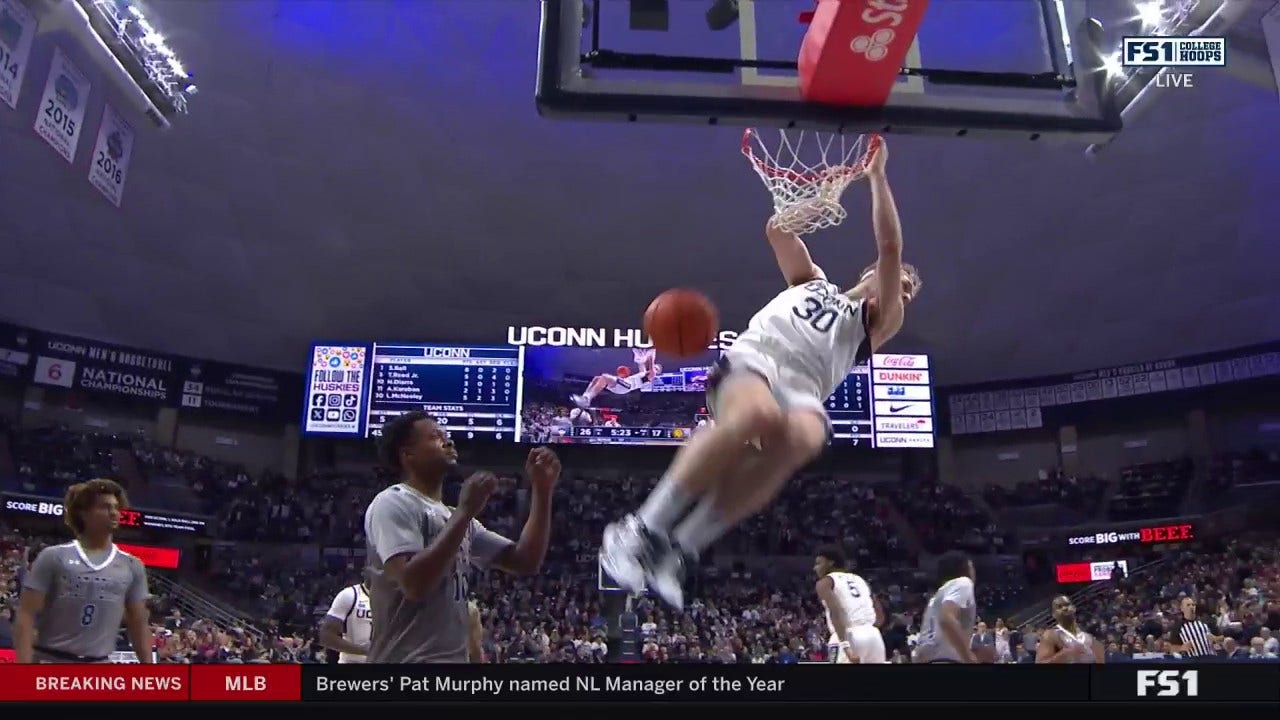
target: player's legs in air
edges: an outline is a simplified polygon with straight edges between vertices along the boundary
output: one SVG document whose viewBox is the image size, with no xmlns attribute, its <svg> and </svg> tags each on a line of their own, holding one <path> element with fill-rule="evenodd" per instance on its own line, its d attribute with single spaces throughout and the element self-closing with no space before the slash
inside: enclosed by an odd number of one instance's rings
<svg viewBox="0 0 1280 720">
<path fill-rule="evenodd" d="M 765 377 L 747 368 L 729 371 L 715 380 L 715 422 L 698 433 L 679 452 L 658 486 L 636 513 L 606 528 L 601 554 L 605 569 L 627 591 L 640 592 L 647 578 L 664 600 L 678 608 L 684 603 L 681 587 L 685 555 L 696 555 L 743 520 L 766 506 L 794 472 L 819 454 L 827 443 L 827 422 L 821 403 L 791 405 L 784 411 Z M 675 523 L 697 502 L 697 506 L 677 528 Z"/>
<path fill-rule="evenodd" d="M 594 377 L 589 384 L 586 390 L 581 394 L 574 394 L 569 397 L 578 408 L 584 409 L 589 408 L 596 397 L 603 391 L 620 380 L 617 376 L 608 374 L 601 374 Z"/>
<path fill-rule="evenodd" d="M 633 353 L 637 370 L 633 373 L 623 376 L 626 366 L 620 366 L 617 374 L 602 373 L 594 377 L 583 394 L 575 394 L 569 397 L 580 409 L 588 409 L 596 397 L 606 389 L 617 394 L 627 394 L 652 381 L 655 374 L 660 371 L 660 366 L 656 365 L 654 352 L 649 349 L 637 349 Z"/>
</svg>

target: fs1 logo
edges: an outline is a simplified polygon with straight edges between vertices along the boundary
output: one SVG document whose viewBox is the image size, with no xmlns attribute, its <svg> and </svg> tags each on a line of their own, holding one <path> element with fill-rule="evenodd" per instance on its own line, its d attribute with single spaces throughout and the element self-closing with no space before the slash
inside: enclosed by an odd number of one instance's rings
<svg viewBox="0 0 1280 720">
<path fill-rule="evenodd" d="M 1137 675 L 1137 696 L 1142 697 L 1198 697 L 1198 670 L 1138 670 Z M 1155 689 L 1154 693 L 1148 692 Z"/>
</svg>

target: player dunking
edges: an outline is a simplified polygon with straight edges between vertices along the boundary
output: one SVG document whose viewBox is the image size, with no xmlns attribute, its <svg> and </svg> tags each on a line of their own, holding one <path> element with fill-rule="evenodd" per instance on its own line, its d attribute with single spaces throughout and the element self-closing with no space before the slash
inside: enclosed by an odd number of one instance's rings
<svg viewBox="0 0 1280 720">
<path fill-rule="evenodd" d="M 708 407 L 715 420 L 681 449 L 662 480 L 638 511 L 606 529 L 600 552 L 604 568 L 624 589 L 637 593 L 648 583 L 667 603 L 680 608 L 683 603 L 682 579 L 686 557 L 694 557 L 741 521 L 761 510 L 775 497 L 790 476 L 817 456 L 828 443 L 830 428 L 824 402 L 853 368 L 896 335 L 903 323 L 904 309 L 922 286 L 916 270 L 902 262 L 902 235 L 898 215 L 885 173 L 887 151 L 881 141 L 868 167 L 878 261 L 863 271 L 853 289 L 842 292 L 813 261 L 804 242 L 796 235 L 767 224 L 766 233 L 788 287 L 751 318 L 748 327 L 708 375 Z M 676 522 L 697 502 L 696 506 L 677 527 Z"/>
<path fill-rule="evenodd" d="M 625 376 L 602 373 L 592 379 L 584 393 L 571 395 L 571 399 L 578 408 L 584 409 L 589 408 L 594 400 L 602 391 L 607 390 L 615 394 L 624 395 L 642 389 L 652 384 L 656 375 L 661 372 L 661 366 L 655 362 L 655 351 L 651 349 L 634 349 L 633 358 L 638 370 Z"/>
<path fill-rule="evenodd" d="M 843 551 L 833 544 L 818 549 L 814 567 L 818 578 L 815 589 L 825 609 L 828 624 L 831 634 L 828 646 L 828 655 L 831 661 L 837 663 L 882 664 L 887 662 L 883 636 L 878 628 L 883 622 L 883 611 L 864 578 L 847 570 Z"/>
<path fill-rule="evenodd" d="M 1052 613 L 1057 626 L 1042 633 L 1036 652 L 1035 662 L 1039 664 L 1078 663 L 1102 663 L 1106 660 L 1102 644 L 1090 634 L 1080 629 L 1077 622 L 1076 610 L 1070 599 L 1065 596 L 1058 596 L 1052 600 Z"/>
<path fill-rule="evenodd" d="M 509 573 L 527 575 L 538 571 L 546 554 L 550 532 L 552 491 L 560 473 L 560 462 L 547 447 L 531 450 L 524 469 L 531 486 L 529 516 L 517 543 L 488 530 L 476 519 L 497 485 L 493 474 L 479 471 L 464 481 L 456 508 L 445 507 L 441 498 L 445 476 L 457 463 L 457 453 L 446 431 L 424 412 L 412 412 L 394 418 L 384 428 L 378 451 L 383 464 L 398 471 L 402 481 L 381 491 L 368 506 L 364 520 L 373 624 L 368 663 L 467 663 L 471 621 L 468 607 L 467 576 L 471 565 L 482 568 L 492 565 Z"/>
<path fill-rule="evenodd" d="M 113 480 L 97 479 L 70 486 L 64 500 L 64 522 L 74 531 L 75 541 L 45 548 L 36 557 L 25 579 L 13 632 L 17 663 L 105 663 L 116 649 L 117 634 L 123 619 L 131 645 L 139 663 L 152 663 L 152 635 L 146 603 L 149 593 L 144 566 L 137 558 L 116 548 L 112 535 L 119 525 L 120 509 L 128 504 L 123 488 Z"/>
<path fill-rule="evenodd" d="M 372 613 L 367 580 L 344 588 L 336 595 L 326 615 L 321 622 L 318 635 L 321 644 L 325 647 L 339 652 L 338 664 L 361 664 L 366 662 L 372 630 Z"/>
<path fill-rule="evenodd" d="M 962 552 L 953 551 L 944 554 L 937 561 L 936 571 L 939 587 L 928 604 L 924 613 L 914 658 L 915 663 L 976 663 L 980 661 L 970 647 L 970 640 L 976 618 L 975 575 L 972 560 Z"/>
</svg>

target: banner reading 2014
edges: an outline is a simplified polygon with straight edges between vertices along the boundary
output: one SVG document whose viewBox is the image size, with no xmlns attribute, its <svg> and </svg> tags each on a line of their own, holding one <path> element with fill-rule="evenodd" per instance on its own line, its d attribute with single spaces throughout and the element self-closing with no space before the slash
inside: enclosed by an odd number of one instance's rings
<svg viewBox="0 0 1280 720">
<path fill-rule="evenodd" d="M 117 207 L 120 207 L 135 137 L 133 127 L 108 103 L 104 108 L 88 176 L 89 182 Z"/>
<path fill-rule="evenodd" d="M 31 47 L 37 28 L 37 21 L 19 0 L 0 0 L 0 98 L 11 108 L 16 109 L 18 97 L 25 74 L 26 66 L 29 60 Z"/>
<path fill-rule="evenodd" d="M 91 88 L 90 80 L 63 54 L 60 48 L 55 48 L 49 74 L 37 114 L 34 130 L 70 164 L 73 160 L 84 122 L 85 111 Z"/>
</svg>

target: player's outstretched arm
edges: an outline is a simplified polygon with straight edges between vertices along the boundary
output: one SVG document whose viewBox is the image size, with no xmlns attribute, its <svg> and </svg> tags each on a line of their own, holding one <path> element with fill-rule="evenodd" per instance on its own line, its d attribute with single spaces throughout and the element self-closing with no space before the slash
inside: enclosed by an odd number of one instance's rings
<svg viewBox="0 0 1280 720">
<path fill-rule="evenodd" d="M 525 474 L 531 485 L 530 509 L 528 518 L 517 542 L 504 548 L 495 558 L 494 564 L 501 569 L 514 575 L 530 575 L 539 572 L 549 544 L 552 510 L 552 496 L 554 487 L 560 476 L 561 466 L 559 459 L 549 448 L 539 447 L 530 452 L 525 468 Z"/>
<path fill-rule="evenodd" d="M 877 143 L 868 172 L 868 179 L 872 195 L 872 209 L 873 227 L 877 250 L 877 260 L 875 277 L 877 301 L 877 315 L 872 331 L 872 343 L 877 348 L 894 336 L 901 327 L 904 313 L 902 282 L 903 268 L 902 260 L 903 244 L 901 225 L 895 201 L 886 176 L 887 146 L 881 137 L 873 141 Z"/>
<path fill-rule="evenodd" d="M 775 227 L 771 218 L 766 225 L 766 235 L 775 255 L 779 267 L 789 286 L 799 285 L 816 279 L 825 279 L 825 274 L 813 261 L 805 243 L 798 235 Z"/>
</svg>

